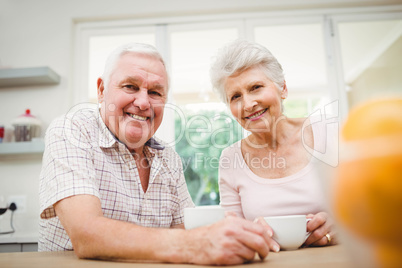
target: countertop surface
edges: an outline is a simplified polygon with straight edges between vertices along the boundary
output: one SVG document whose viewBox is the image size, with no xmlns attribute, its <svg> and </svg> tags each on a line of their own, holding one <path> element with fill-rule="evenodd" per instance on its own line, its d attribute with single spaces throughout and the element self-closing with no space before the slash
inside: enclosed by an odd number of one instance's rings
<svg viewBox="0 0 402 268">
<path fill-rule="evenodd" d="M 158 268 L 179 267 L 183 268 L 190 267 L 214 267 L 209 266 L 182 264 L 183 265 L 139 261 L 131 262 L 125 262 L 107 261 L 78 259 L 73 252 L 59 251 L 61 252 L 32 252 L 10 253 L 0 253 L 0 267 L 36 267 L 40 268 L 53 267 L 57 266 L 58 268 L 69 267 L 107 268 L 108 267 L 135 267 Z M 278 253 L 271 252 L 265 260 L 261 261 L 256 258 L 254 262 L 246 264 L 233 266 L 237 268 L 248 267 L 252 267 L 280 268 L 285 267 L 290 268 L 294 267 L 301 268 L 312 268 L 316 267 L 335 268 L 352 268 L 354 266 L 347 252 L 342 245 L 312 248 L 307 248 L 291 251 L 282 251 Z"/>
</svg>

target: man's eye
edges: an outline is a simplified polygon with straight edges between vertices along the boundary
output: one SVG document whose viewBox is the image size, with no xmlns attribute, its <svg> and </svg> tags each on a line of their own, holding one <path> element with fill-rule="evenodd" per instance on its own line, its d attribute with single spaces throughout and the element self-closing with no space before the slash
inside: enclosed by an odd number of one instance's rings
<svg viewBox="0 0 402 268">
<path fill-rule="evenodd" d="M 122 86 L 125 88 L 132 89 L 136 89 L 137 87 L 137 86 L 129 84 L 125 85 Z"/>
<path fill-rule="evenodd" d="M 160 92 L 156 91 L 150 91 L 149 94 L 152 95 L 158 96 L 162 96 L 162 94 Z"/>
</svg>

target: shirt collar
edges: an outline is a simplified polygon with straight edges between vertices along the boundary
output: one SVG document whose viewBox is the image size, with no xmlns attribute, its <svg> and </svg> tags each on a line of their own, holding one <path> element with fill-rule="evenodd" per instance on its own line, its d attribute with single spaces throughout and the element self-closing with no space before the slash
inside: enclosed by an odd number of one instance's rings
<svg viewBox="0 0 402 268">
<path fill-rule="evenodd" d="M 101 116 L 100 112 L 98 112 L 98 119 L 99 139 L 99 146 L 105 148 L 109 148 L 114 147 L 114 145 L 118 142 L 122 143 L 115 136 L 108 128 L 105 124 Z M 152 136 L 145 144 L 145 146 L 149 147 L 156 150 L 161 150 L 165 149 L 165 147 L 155 139 Z"/>
</svg>

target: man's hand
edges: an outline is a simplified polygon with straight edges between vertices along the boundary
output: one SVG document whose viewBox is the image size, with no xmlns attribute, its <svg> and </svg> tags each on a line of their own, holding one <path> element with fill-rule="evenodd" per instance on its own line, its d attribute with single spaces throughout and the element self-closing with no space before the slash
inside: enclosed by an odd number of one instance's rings
<svg viewBox="0 0 402 268">
<path fill-rule="evenodd" d="M 259 217 L 255 219 L 254 222 L 257 223 L 261 224 L 265 228 L 267 229 L 267 232 L 270 238 L 271 237 L 273 236 L 273 231 L 271 227 L 268 224 L 263 217 Z M 278 243 L 273 239 L 271 239 L 270 246 L 270 250 L 275 252 L 279 252 L 280 251 L 280 247 Z"/>
<path fill-rule="evenodd" d="M 252 261 L 255 257 L 256 252 L 262 260 L 268 255 L 269 251 L 276 243 L 270 236 L 269 230 L 262 224 L 249 221 L 237 217 L 227 216 L 226 218 L 212 225 L 206 226 L 187 231 L 192 238 L 192 242 L 189 246 L 188 256 L 190 263 L 220 265 L 232 265 Z"/>
</svg>

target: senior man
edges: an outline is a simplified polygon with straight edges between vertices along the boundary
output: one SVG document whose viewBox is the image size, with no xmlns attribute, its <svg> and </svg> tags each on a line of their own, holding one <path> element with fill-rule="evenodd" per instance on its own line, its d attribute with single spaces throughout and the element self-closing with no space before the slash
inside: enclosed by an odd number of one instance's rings
<svg viewBox="0 0 402 268">
<path fill-rule="evenodd" d="M 255 253 L 264 258 L 274 243 L 269 234 L 273 231 L 261 224 L 230 216 L 212 225 L 191 230 L 183 230 L 183 208 L 194 206 L 187 189 L 179 156 L 174 150 L 152 137 L 161 124 L 168 91 L 168 76 L 164 62 L 159 53 L 150 45 L 132 43 L 118 48 L 108 58 L 103 76 L 97 80 L 99 109 L 81 109 L 56 119 L 49 127 L 46 134 L 46 144 L 40 181 L 40 206 L 41 212 L 39 246 L 40 251 L 72 250 L 81 258 L 149 260 L 177 263 L 216 264 L 238 264 L 254 259 Z"/>
</svg>

